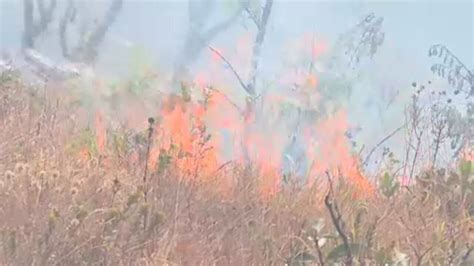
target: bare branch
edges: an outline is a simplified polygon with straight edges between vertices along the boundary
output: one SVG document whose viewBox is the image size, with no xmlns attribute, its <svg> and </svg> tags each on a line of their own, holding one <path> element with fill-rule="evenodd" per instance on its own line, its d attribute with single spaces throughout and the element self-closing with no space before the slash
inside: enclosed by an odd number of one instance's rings
<svg viewBox="0 0 474 266">
<path fill-rule="evenodd" d="M 249 82 L 247 86 L 249 94 L 253 97 L 257 94 L 255 89 L 258 69 L 259 65 L 259 60 L 261 52 L 261 48 L 265 37 L 268 20 L 270 16 L 273 3 L 273 0 L 267 0 L 263 9 L 262 15 L 255 40 L 253 49 L 252 62 L 252 68 L 250 74 L 250 78 Z"/>
<path fill-rule="evenodd" d="M 336 229 L 339 235 L 343 242 L 343 244 L 347 252 L 346 260 L 344 265 L 352 265 L 352 259 L 353 261 L 352 253 L 347 235 L 345 231 L 344 224 L 336 202 L 334 196 L 333 186 L 331 177 L 328 171 L 326 171 L 326 175 L 328 179 L 329 185 L 329 190 L 324 200 L 326 206 L 330 214 L 332 222 Z"/>
<path fill-rule="evenodd" d="M 92 33 L 85 43 L 81 44 L 71 56 L 75 61 L 80 61 L 88 64 L 92 63 L 96 60 L 98 52 L 97 53 L 98 47 L 104 39 L 107 32 L 110 27 L 114 22 L 123 5 L 123 0 L 113 0 L 106 14 L 104 19 L 100 22 Z"/>
<path fill-rule="evenodd" d="M 368 165 L 367 164 L 370 158 L 377 148 L 381 146 L 384 143 L 391 138 L 402 129 L 404 128 L 406 124 L 404 124 L 396 129 L 388 135 L 385 137 L 380 141 L 371 149 L 369 153 L 366 157 L 363 163 L 364 165 Z"/>
<path fill-rule="evenodd" d="M 242 8 L 239 8 L 234 14 L 227 19 L 217 24 L 210 28 L 205 32 L 201 34 L 202 36 L 202 40 L 204 43 L 208 43 L 217 35 L 229 27 L 235 22 L 242 12 Z"/>
<path fill-rule="evenodd" d="M 24 0 L 24 12 L 23 16 L 24 22 L 24 28 L 23 39 L 22 44 L 23 42 L 23 48 L 33 48 L 34 46 L 33 27 L 33 22 L 34 18 L 33 17 L 34 5 L 33 0 Z"/>
<path fill-rule="evenodd" d="M 36 36 L 37 37 L 42 31 L 46 30 L 47 27 L 52 20 L 53 11 L 55 10 L 56 4 L 56 0 L 51 0 L 48 7 L 46 8 L 44 4 L 44 0 L 37 0 L 39 15 L 40 13 L 40 20 L 36 30 L 38 31 Z"/>
<path fill-rule="evenodd" d="M 240 16 L 243 10 L 242 6 L 230 17 L 205 30 L 204 27 L 209 16 L 214 7 L 215 1 L 211 0 L 206 2 L 198 2 L 190 0 L 188 5 L 189 13 L 189 28 L 181 51 L 179 55 L 174 69 L 173 78 L 173 83 L 175 83 L 186 76 L 187 67 L 192 64 L 215 37 L 233 24 Z"/>
<path fill-rule="evenodd" d="M 237 79 L 244 90 L 250 95 L 251 95 L 251 92 L 250 92 L 248 87 L 232 65 L 219 51 L 212 47 L 209 47 L 210 50 L 214 53 L 220 58 L 224 61 L 224 62 L 229 68 Z"/>
<path fill-rule="evenodd" d="M 56 7 L 56 0 L 51 0 L 47 8 L 45 6 L 43 0 L 37 0 L 38 7 L 39 13 L 39 20 L 37 24 L 35 24 L 34 11 L 34 0 L 24 0 L 24 10 L 23 14 L 24 24 L 24 28 L 22 44 L 24 49 L 30 49 L 34 48 L 34 43 L 36 38 L 40 36 L 47 28 L 52 20 L 54 11 Z"/>
<path fill-rule="evenodd" d="M 259 16 L 257 16 L 257 14 L 250 9 L 250 1 L 245 1 L 243 2 L 242 3 L 243 9 L 245 10 L 251 20 L 253 21 L 257 28 L 260 28 L 260 24 L 261 24 Z"/>
<path fill-rule="evenodd" d="M 466 263 L 469 258 L 471 254 L 474 249 L 474 247 L 469 247 L 467 251 L 462 257 L 462 262 L 465 263 Z"/>
<path fill-rule="evenodd" d="M 209 87 L 209 91 L 210 90 L 221 95 L 227 101 L 242 115 L 244 114 L 244 111 L 235 103 L 230 99 L 227 95 L 220 91 L 211 87 Z"/>
<path fill-rule="evenodd" d="M 60 45 L 63 57 L 68 58 L 69 60 L 70 56 L 67 40 L 67 27 L 70 22 L 73 18 L 75 11 L 75 9 L 74 4 L 72 0 L 69 0 L 64 14 L 59 23 L 59 29 Z"/>
</svg>

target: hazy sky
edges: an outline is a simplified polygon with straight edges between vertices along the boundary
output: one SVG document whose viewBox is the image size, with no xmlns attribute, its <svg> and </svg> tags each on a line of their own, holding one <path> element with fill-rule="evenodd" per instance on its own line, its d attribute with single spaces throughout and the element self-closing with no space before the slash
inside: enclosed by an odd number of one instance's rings
<svg viewBox="0 0 474 266">
<path fill-rule="evenodd" d="M 266 43 L 266 47 L 271 51 L 272 46 L 278 52 L 276 48 L 291 39 L 305 32 L 314 31 L 329 39 L 333 38 L 352 25 L 365 14 L 372 12 L 384 17 L 384 25 L 387 41 L 408 55 L 419 56 L 421 61 L 430 45 L 436 43 L 445 44 L 467 64 L 473 67 L 474 51 L 473 20 L 474 6 L 473 1 L 322 1 L 306 1 L 276 0 L 270 22 Z M 172 60 L 186 32 L 187 14 L 187 1 L 181 0 L 172 1 L 156 0 L 125 0 L 125 5 L 117 23 L 113 27 L 111 37 L 130 41 L 145 47 L 159 59 L 165 65 Z M 19 45 L 22 23 L 22 0 L 0 0 L 0 47 L 11 49 Z M 97 0 L 76 0 L 91 8 L 107 1 Z M 216 41 L 225 40 L 226 36 L 235 35 L 235 30 L 230 29 Z M 224 6 L 233 0 L 221 1 Z M 242 28 L 239 24 L 235 26 L 238 32 Z"/>
</svg>

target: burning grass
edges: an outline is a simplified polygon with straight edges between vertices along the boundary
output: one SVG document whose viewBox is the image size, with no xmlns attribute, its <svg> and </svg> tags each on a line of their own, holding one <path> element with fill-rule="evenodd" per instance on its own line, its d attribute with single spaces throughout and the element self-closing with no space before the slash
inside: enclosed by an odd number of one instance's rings
<svg viewBox="0 0 474 266">
<path fill-rule="evenodd" d="M 281 137 L 277 134 L 258 134 L 237 112 L 217 94 L 209 94 L 200 101 L 190 101 L 181 97 L 167 97 L 148 127 L 134 128 L 127 126 L 137 121 L 122 121 L 102 110 L 86 110 L 72 104 L 74 100 L 43 88 L 30 88 L 14 77 L 1 82 L 0 124 L 0 263 L 4 265 L 122 265 L 126 264 L 149 265 L 275 265 L 332 264 L 337 262 L 349 264 L 445 264 L 468 265 L 472 263 L 474 236 L 472 162 L 468 156 L 452 169 L 431 169 L 419 174 L 416 182 L 408 187 L 401 187 L 397 179 L 388 173 L 368 180 L 360 167 L 358 157 L 353 155 L 343 136 L 348 125 L 345 113 L 341 110 L 304 129 L 308 155 L 311 160 L 306 186 L 283 181 L 280 167 Z M 234 148 L 234 160 L 225 160 L 221 154 L 224 144 Z M 220 133 L 224 129 L 230 132 L 233 140 L 229 144 Z M 220 107 L 234 111 L 225 116 L 219 115 Z M 146 122 L 147 117 L 133 117 Z"/>
</svg>

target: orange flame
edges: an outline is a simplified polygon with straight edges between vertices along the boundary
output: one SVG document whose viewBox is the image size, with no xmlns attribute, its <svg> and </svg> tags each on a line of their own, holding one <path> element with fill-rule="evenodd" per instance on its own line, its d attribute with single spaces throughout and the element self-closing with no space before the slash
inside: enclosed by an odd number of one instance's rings
<svg viewBox="0 0 474 266">
<path fill-rule="evenodd" d="M 89 150 L 85 147 L 81 149 L 78 154 L 79 158 L 83 161 L 88 161 L 90 159 L 90 155 Z"/>
<path fill-rule="evenodd" d="M 160 153 L 161 150 L 160 150 L 159 146 L 155 146 L 151 147 L 148 160 L 148 168 L 152 171 L 156 170 L 156 166 L 159 159 Z"/>
<path fill-rule="evenodd" d="M 95 129 L 96 141 L 97 149 L 99 154 L 103 154 L 105 152 L 106 142 L 107 141 L 106 136 L 106 127 L 104 123 L 104 120 L 103 115 L 101 111 L 97 111 L 95 115 Z"/>
<path fill-rule="evenodd" d="M 310 171 L 312 177 L 317 176 L 322 176 L 325 171 L 329 171 L 333 176 L 337 176 L 341 175 L 348 178 L 351 183 L 356 187 L 357 194 L 364 195 L 373 195 L 375 191 L 373 186 L 360 171 L 358 159 L 351 154 L 349 146 L 345 137 L 345 133 L 348 128 L 347 114 L 343 111 L 339 111 L 328 118 L 319 122 L 316 127 L 316 139 L 309 140 L 312 144 L 307 152 L 314 161 L 313 167 Z M 310 182 L 315 181 L 310 179 Z"/>
<path fill-rule="evenodd" d="M 225 76 L 234 78 L 228 71 L 222 68 L 222 59 L 214 53 L 210 53 L 212 71 L 203 71 L 195 76 L 193 86 L 198 89 L 191 92 L 191 100 L 186 102 L 176 96 L 169 96 L 164 102 L 163 107 L 159 112 L 161 119 L 155 126 L 153 140 L 149 153 L 148 166 L 151 170 L 156 170 L 161 155 L 165 153 L 171 156 L 174 170 L 189 180 L 209 181 L 217 170 L 227 159 L 223 156 L 225 150 L 231 150 L 232 158 L 235 162 L 246 163 L 248 158 L 257 170 L 262 198 L 270 198 L 279 192 L 283 151 L 287 141 L 287 132 L 277 132 L 256 123 L 255 111 L 241 102 L 237 104 L 230 101 L 226 94 L 216 92 L 207 87 L 209 83 L 218 84 Z M 307 155 L 314 163 L 310 170 L 311 177 L 320 176 L 326 171 L 346 177 L 361 193 L 373 194 L 373 187 L 360 170 L 357 157 L 353 156 L 345 136 L 348 125 L 345 111 L 340 111 L 320 121 L 314 127 L 307 131 L 306 139 L 308 146 Z M 318 76 L 305 67 L 284 73 L 279 81 L 283 88 L 296 85 L 299 89 L 289 93 L 284 90 L 265 99 L 278 109 L 282 100 L 288 100 L 290 94 L 305 105 L 312 104 L 319 98 L 317 89 L 319 82 Z M 250 35 L 246 35 L 236 40 L 236 52 L 219 51 L 235 66 L 244 77 L 251 63 L 252 39 Z M 298 41 L 296 47 L 305 59 L 313 60 L 323 54 L 328 48 L 326 43 L 308 34 Z M 107 142 L 106 130 L 103 114 L 98 111 L 95 116 L 96 143 L 100 155 L 105 152 Z M 141 102 L 136 102 L 128 120 L 134 126 L 144 128 L 133 122 L 133 117 L 146 117 L 146 109 Z M 194 94 L 199 94 L 207 101 L 197 101 Z M 210 139 L 207 134 L 213 134 Z"/>
<path fill-rule="evenodd" d="M 206 112 L 204 106 L 191 102 L 186 103 L 177 98 L 170 98 L 165 101 L 164 107 L 161 112 L 162 120 L 160 124 L 155 128 L 155 134 L 154 138 L 156 141 L 150 151 L 149 158 L 149 167 L 154 170 L 162 149 L 173 154 L 174 166 L 187 178 L 193 179 L 197 178 L 206 179 L 211 173 L 217 169 L 218 159 L 215 149 L 208 138 L 205 129 L 204 119 Z"/>
<path fill-rule="evenodd" d="M 467 161 L 474 161 L 474 150 L 470 145 L 469 143 L 466 143 L 465 147 L 463 149 L 462 155 L 462 159 L 466 160 Z"/>
</svg>

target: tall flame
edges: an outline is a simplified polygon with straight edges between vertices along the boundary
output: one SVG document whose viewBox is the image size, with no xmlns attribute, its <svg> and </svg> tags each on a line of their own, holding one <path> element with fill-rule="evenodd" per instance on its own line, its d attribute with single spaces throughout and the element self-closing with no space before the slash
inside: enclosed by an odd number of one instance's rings
<svg viewBox="0 0 474 266">
<path fill-rule="evenodd" d="M 97 111 L 95 115 L 95 130 L 96 140 L 97 150 L 99 154 L 104 154 L 107 140 L 106 127 L 104 121 L 103 113 L 101 111 Z"/>
<path fill-rule="evenodd" d="M 341 176 L 347 178 L 355 187 L 359 195 L 373 195 L 375 190 L 373 186 L 362 173 L 359 167 L 359 163 L 357 157 L 351 154 L 350 147 L 344 133 L 349 129 L 346 111 L 339 111 L 331 116 L 317 123 L 314 134 L 315 138 L 308 141 L 312 144 L 308 152 L 313 161 L 313 165 L 310 170 L 310 174 L 313 178 L 316 176 L 322 176 L 325 171 L 329 171 L 333 176 Z"/>
<path fill-rule="evenodd" d="M 220 165 L 230 160 L 242 164 L 251 163 L 256 172 L 261 196 L 267 199 L 278 193 L 281 183 L 283 157 L 288 141 L 288 136 L 294 134 L 294 129 L 282 124 L 278 115 L 282 110 L 283 103 L 290 101 L 299 108 L 317 105 L 320 99 L 317 89 L 319 82 L 318 69 L 298 68 L 283 73 L 278 80 L 282 89 L 273 91 L 267 95 L 263 96 L 266 109 L 256 110 L 240 102 L 233 102 L 234 97 L 227 95 L 224 87 L 219 90 L 207 87 L 209 83 L 219 84 L 224 76 L 229 76 L 229 71 L 222 70 L 222 58 L 214 53 L 210 53 L 210 70 L 199 72 L 189 86 L 189 97 L 166 96 L 158 114 L 159 118 L 153 129 L 153 135 L 148 156 L 148 168 L 154 172 L 160 165 L 159 161 L 162 156 L 170 156 L 173 169 L 188 180 L 206 181 L 213 178 Z M 342 176 L 350 181 L 361 194 L 370 195 L 375 190 L 360 170 L 357 157 L 353 155 L 345 135 L 349 127 L 347 115 L 343 109 L 327 117 L 323 117 L 313 126 L 303 125 L 306 158 L 312 163 L 308 170 L 309 184 L 329 170 L 334 176 Z M 236 52 L 216 50 L 226 55 L 244 78 L 251 61 L 252 45 L 251 36 L 246 35 L 236 40 Z M 311 64 L 328 49 L 327 44 L 307 33 L 303 38 L 296 40 L 295 48 L 301 52 L 305 60 L 311 58 Z M 98 110 L 95 115 L 95 131 L 98 154 L 104 154 L 106 150 L 107 138 L 103 112 Z M 128 126 L 141 129 L 142 122 L 138 123 L 135 117 L 146 117 L 147 110 L 142 101 L 135 101 L 132 107 L 127 108 L 127 120 Z M 138 162 L 138 152 L 133 160 Z M 267 121 L 270 116 L 273 123 Z M 287 90 L 294 87 L 298 89 Z"/>
</svg>

